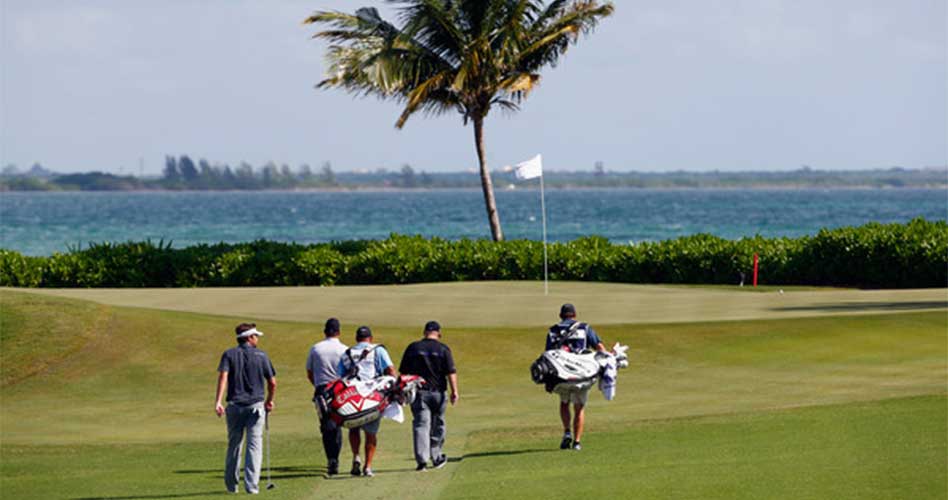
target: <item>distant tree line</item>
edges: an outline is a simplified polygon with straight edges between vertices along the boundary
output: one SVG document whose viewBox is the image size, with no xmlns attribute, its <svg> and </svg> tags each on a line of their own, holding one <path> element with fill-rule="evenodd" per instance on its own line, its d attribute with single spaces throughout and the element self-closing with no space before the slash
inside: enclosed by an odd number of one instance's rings
<svg viewBox="0 0 948 500">
<path fill-rule="evenodd" d="M 244 161 L 234 167 L 228 164 L 211 163 L 205 159 L 193 160 L 189 155 L 169 156 L 165 160 L 160 177 L 139 177 L 99 172 L 60 174 L 36 164 L 22 172 L 14 165 L 8 165 L 0 171 L 0 191 L 82 190 L 87 191 L 174 190 L 254 190 L 297 189 L 420 189 L 479 188 L 481 184 L 477 171 L 426 172 L 417 170 L 407 163 L 392 171 L 386 168 L 336 172 L 328 161 L 316 170 L 306 163 L 292 169 L 287 163 L 279 164 L 272 161 L 256 168 Z M 551 188 L 681 188 L 829 188 L 852 187 L 887 188 L 948 188 L 948 167 L 933 167 L 918 169 L 899 168 L 843 171 L 815 170 L 808 167 L 787 171 L 623 172 L 607 170 L 602 162 L 596 162 L 591 170 L 577 171 L 545 171 L 545 184 Z M 495 184 L 502 188 L 535 186 L 537 181 L 518 182 L 509 168 L 492 171 Z"/>
<path fill-rule="evenodd" d="M 331 188 L 339 185 L 330 163 L 324 163 L 318 172 L 314 172 L 310 165 L 304 163 L 294 170 L 287 164 L 278 165 L 271 161 L 256 169 L 248 163 L 242 162 L 234 168 L 227 164 L 210 164 L 206 159 L 199 159 L 196 164 L 187 154 L 177 157 L 166 156 L 161 180 L 157 181 L 162 188 L 169 189 L 194 190 L 257 190 L 307 188 Z"/>
</svg>

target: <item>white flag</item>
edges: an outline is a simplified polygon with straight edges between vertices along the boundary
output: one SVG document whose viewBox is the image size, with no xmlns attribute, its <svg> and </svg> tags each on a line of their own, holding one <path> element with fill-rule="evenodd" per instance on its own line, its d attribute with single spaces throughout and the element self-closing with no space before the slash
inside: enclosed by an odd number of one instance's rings
<svg viewBox="0 0 948 500">
<path fill-rule="evenodd" d="M 543 175 L 542 168 L 542 159 L 540 153 L 538 155 L 524 162 L 520 163 L 515 166 L 515 174 L 518 180 L 525 180 L 540 177 Z"/>
</svg>

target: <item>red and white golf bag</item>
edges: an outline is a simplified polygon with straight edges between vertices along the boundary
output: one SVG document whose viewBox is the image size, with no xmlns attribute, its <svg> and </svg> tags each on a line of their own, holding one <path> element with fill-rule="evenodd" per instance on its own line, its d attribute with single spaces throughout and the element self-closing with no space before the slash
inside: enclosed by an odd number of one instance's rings
<svg viewBox="0 0 948 500">
<path fill-rule="evenodd" d="M 386 411 L 392 404 L 399 408 L 391 408 L 393 415 L 401 415 L 400 409 L 401 404 L 409 404 L 413 401 L 418 387 L 424 384 L 424 379 L 416 375 L 403 375 L 396 377 L 385 375 L 373 379 L 364 381 L 356 379 L 338 379 L 327 384 L 324 393 L 324 398 L 319 401 L 324 412 L 339 426 L 349 428 L 358 427 L 390 414 Z"/>
</svg>

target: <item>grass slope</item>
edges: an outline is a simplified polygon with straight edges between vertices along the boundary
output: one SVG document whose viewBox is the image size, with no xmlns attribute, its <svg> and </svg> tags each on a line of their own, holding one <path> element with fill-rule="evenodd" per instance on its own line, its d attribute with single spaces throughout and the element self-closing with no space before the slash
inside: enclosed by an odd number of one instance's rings
<svg viewBox="0 0 948 500">
<path fill-rule="evenodd" d="M 539 350 L 544 332 L 535 328 L 457 328 L 446 322 L 446 338 L 459 360 L 463 400 L 449 411 L 448 451 L 455 459 L 444 471 L 412 474 L 410 426 L 384 421 L 376 477 L 370 481 L 345 478 L 326 480 L 304 368 L 307 347 L 319 336 L 320 324 L 260 321 L 267 334 L 261 346 L 274 358 L 281 385 L 273 421 L 274 476 L 280 498 L 466 498 L 612 495 L 654 498 L 946 498 L 946 312 L 931 312 L 810 318 L 793 320 L 662 324 L 606 324 L 598 329 L 604 339 L 632 344 L 633 366 L 621 374 L 618 399 L 610 403 L 592 393 L 585 450 L 579 454 L 555 451 L 559 429 L 555 399 L 529 382 L 527 368 Z M 0 291 L 2 406 L 0 413 L 0 496 L 14 498 L 214 498 L 221 492 L 224 424 L 211 414 L 214 372 L 220 352 L 232 344 L 231 328 L 240 318 L 112 306 L 26 293 Z M 418 337 L 416 324 L 375 329 L 397 360 L 407 343 Z M 359 317 L 360 302 L 338 307 L 340 317 Z M 411 314 L 421 323 L 425 303 L 438 297 L 421 296 Z M 348 338 L 356 323 L 343 324 Z"/>
</svg>

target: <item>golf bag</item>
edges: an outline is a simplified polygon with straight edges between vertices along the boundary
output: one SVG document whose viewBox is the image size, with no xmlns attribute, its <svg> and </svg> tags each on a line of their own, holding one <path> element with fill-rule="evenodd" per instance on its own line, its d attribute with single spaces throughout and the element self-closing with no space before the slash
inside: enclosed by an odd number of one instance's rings
<svg viewBox="0 0 948 500">
<path fill-rule="evenodd" d="M 574 353 L 561 349 L 545 351 L 531 366 L 531 377 L 535 384 L 543 384 L 547 392 L 557 392 L 565 390 L 585 389 L 594 386 L 598 380 L 606 398 L 611 400 L 615 389 L 616 369 L 628 367 L 627 346 L 615 345 L 613 353 L 585 351 L 581 353 Z"/>
<path fill-rule="evenodd" d="M 424 379 L 416 375 L 403 375 L 396 377 L 385 375 L 370 380 L 346 379 L 338 379 L 328 383 L 320 401 L 321 408 L 337 425 L 348 428 L 358 427 L 381 418 L 389 406 L 394 405 L 410 404 L 414 398 L 418 387 L 424 384 Z"/>
<path fill-rule="evenodd" d="M 600 371 L 600 366 L 592 353 L 584 354 L 577 354 L 562 350 L 547 350 L 531 365 L 531 377 L 535 383 L 544 385 L 547 392 L 552 392 L 559 386 L 566 386 L 561 388 L 569 388 L 582 389 L 590 387 L 595 383 Z"/>
</svg>

